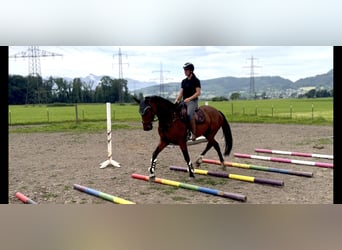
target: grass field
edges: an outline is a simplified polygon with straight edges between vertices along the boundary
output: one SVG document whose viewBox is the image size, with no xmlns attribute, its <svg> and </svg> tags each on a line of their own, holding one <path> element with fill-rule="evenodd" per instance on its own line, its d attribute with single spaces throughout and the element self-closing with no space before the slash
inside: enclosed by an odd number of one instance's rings
<svg viewBox="0 0 342 250">
<path fill-rule="evenodd" d="M 294 124 L 333 125 L 333 98 L 317 98 L 315 99 L 280 99 L 258 100 L 245 100 L 214 102 L 209 101 L 208 104 L 222 111 L 230 122 L 255 123 L 271 123 Z M 35 128 L 26 128 L 25 131 L 47 131 L 84 130 L 101 130 L 106 128 L 106 104 L 77 104 L 77 110 L 75 105 L 10 105 L 8 108 L 8 121 L 9 125 L 45 125 L 43 126 L 35 126 Z M 113 128 L 128 128 L 127 122 L 140 122 L 141 118 L 136 104 L 111 104 L 111 109 Z M 201 101 L 198 105 L 205 105 L 205 101 Z M 18 131 L 22 131 L 22 129 L 12 129 L 13 132 Z"/>
<path fill-rule="evenodd" d="M 317 98 L 315 99 L 278 99 L 256 100 L 231 101 L 229 102 L 211 102 L 208 104 L 220 109 L 228 117 L 231 122 L 242 122 L 265 123 L 280 123 L 303 124 L 332 125 L 333 121 L 333 98 Z"/>
</svg>

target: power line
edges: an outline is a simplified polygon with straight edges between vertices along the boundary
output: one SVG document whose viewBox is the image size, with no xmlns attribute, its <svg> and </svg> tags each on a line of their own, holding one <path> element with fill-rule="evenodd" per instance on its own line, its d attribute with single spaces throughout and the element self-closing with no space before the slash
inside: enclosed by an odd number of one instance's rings
<svg viewBox="0 0 342 250">
<path fill-rule="evenodd" d="M 122 55 L 121 48 L 119 48 L 118 54 L 116 54 L 118 57 L 119 73 L 119 80 L 121 80 L 125 79 L 123 77 L 123 73 L 122 66 L 123 64 L 127 64 L 129 67 L 129 64 L 127 63 L 122 63 Z M 124 102 L 123 101 L 123 95 L 122 97 L 123 90 L 123 86 L 121 81 L 120 81 L 120 85 L 119 98 L 120 103 Z M 113 59 L 115 56 L 116 55 L 113 55 Z M 127 54 L 126 57 L 127 59 Z"/>
<path fill-rule="evenodd" d="M 28 66 L 29 70 L 29 76 L 34 77 L 36 78 L 37 88 L 37 98 L 39 105 L 40 103 L 40 91 L 38 78 L 42 76 L 41 72 L 41 68 L 40 57 L 49 57 L 62 56 L 64 55 L 39 49 L 39 46 L 29 46 L 27 50 L 27 51 L 18 52 L 18 53 L 8 56 L 11 58 L 29 58 Z M 27 81 L 26 98 L 26 105 L 28 101 L 28 83 Z"/>
<path fill-rule="evenodd" d="M 255 85 L 255 73 L 254 69 L 257 67 L 261 67 L 254 64 L 254 60 L 257 60 L 257 58 L 254 58 L 252 55 L 251 58 L 250 58 L 246 60 L 250 60 L 251 62 L 250 66 L 246 66 L 249 68 L 250 68 L 250 97 L 251 99 L 255 99 L 256 98 Z"/>
<path fill-rule="evenodd" d="M 160 63 L 160 70 L 158 71 L 152 71 L 152 73 L 160 73 L 160 96 L 164 97 L 163 96 L 164 92 L 164 79 L 167 80 L 171 78 L 164 78 L 164 77 L 163 73 L 165 72 L 169 72 L 171 71 L 167 71 L 163 70 L 163 65 L 161 61 Z"/>
</svg>

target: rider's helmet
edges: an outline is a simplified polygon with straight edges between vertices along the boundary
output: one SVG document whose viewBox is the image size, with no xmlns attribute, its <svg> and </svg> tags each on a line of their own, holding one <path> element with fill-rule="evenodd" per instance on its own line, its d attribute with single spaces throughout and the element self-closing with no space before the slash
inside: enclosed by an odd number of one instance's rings
<svg viewBox="0 0 342 250">
<path fill-rule="evenodd" d="M 192 63 L 188 62 L 187 62 L 183 65 L 183 69 L 186 70 L 194 71 L 194 65 Z"/>
</svg>

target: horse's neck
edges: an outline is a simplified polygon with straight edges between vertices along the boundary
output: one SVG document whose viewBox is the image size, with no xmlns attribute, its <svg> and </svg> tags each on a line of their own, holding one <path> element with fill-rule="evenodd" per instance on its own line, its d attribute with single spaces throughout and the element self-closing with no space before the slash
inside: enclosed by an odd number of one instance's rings
<svg viewBox="0 0 342 250">
<path fill-rule="evenodd" d="M 158 107 L 157 110 L 156 114 L 159 120 L 164 120 L 169 118 L 170 117 L 171 117 L 172 112 L 168 109 L 164 109 L 160 107 Z"/>
<path fill-rule="evenodd" d="M 166 103 L 162 104 L 157 104 L 156 107 L 156 114 L 159 120 L 168 120 L 172 119 L 174 111 L 174 110 L 171 106 Z"/>
</svg>

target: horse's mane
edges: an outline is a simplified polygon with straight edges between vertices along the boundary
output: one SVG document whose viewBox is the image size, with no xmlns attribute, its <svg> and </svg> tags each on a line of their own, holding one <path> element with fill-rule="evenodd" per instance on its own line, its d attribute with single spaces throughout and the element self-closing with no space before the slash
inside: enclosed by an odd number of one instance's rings
<svg viewBox="0 0 342 250">
<path fill-rule="evenodd" d="M 160 96 L 154 95 L 153 96 L 145 97 L 148 98 L 156 103 L 160 104 L 164 104 L 169 111 L 174 111 L 176 109 L 176 105 L 167 99 L 164 98 Z"/>
</svg>

